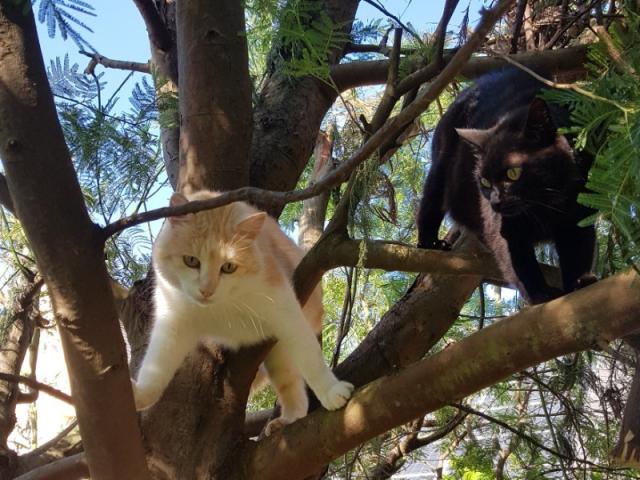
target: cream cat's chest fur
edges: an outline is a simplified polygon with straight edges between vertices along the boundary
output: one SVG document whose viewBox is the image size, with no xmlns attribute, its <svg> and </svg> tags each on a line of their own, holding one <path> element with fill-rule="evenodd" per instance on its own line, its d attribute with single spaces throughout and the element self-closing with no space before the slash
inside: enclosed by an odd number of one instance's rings
<svg viewBox="0 0 640 480">
<path fill-rule="evenodd" d="M 200 337 L 209 337 L 220 344 L 233 349 L 262 342 L 268 339 L 277 338 L 278 329 L 274 327 L 274 323 L 290 321 L 291 316 L 299 307 L 297 300 L 291 296 L 290 292 L 283 291 L 281 286 L 273 287 L 264 274 L 246 276 L 241 288 L 231 289 L 225 297 L 205 306 L 189 302 L 179 290 L 170 285 L 163 278 L 158 278 L 155 303 L 156 317 L 168 322 L 180 322 L 179 329 L 183 331 L 188 330 Z"/>
</svg>

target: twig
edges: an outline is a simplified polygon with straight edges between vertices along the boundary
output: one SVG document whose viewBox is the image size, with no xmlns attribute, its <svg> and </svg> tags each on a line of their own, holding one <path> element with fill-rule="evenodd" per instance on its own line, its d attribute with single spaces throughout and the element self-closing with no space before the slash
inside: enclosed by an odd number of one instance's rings
<svg viewBox="0 0 640 480">
<path fill-rule="evenodd" d="M 20 460 L 24 463 L 25 460 L 37 457 L 44 453 L 63 439 L 75 428 L 78 426 L 77 418 L 71 422 L 71 423 L 52 438 L 33 450 L 24 454 L 20 456 Z"/>
<path fill-rule="evenodd" d="M 570 84 L 554 82 L 543 77 L 529 68 L 514 60 L 508 56 L 494 51 L 488 51 L 488 53 L 498 57 L 524 71 L 539 81 L 552 88 L 568 90 L 574 91 L 589 98 L 613 105 L 625 113 L 629 113 L 633 110 L 617 102 L 608 98 L 602 97 L 587 90 L 583 89 L 575 84 Z"/>
<path fill-rule="evenodd" d="M 33 389 L 37 389 L 57 399 L 72 405 L 74 404 L 73 399 L 71 396 L 49 385 L 44 384 L 38 381 L 28 377 L 0 372 L 0 380 L 15 383 L 21 383 L 28 386 Z"/>
<path fill-rule="evenodd" d="M 512 31 L 510 54 L 516 54 L 518 50 L 518 45 L 519 39 L 521 32 L 522 26 L 524 22 L 524 17 L 527 4 L 527 0 L 518 0 L 516 8 L 515 19 Z"/>
<path fill-rule="evenodd" d="M 548 447 L 538 441 L 533 437 L 492 416 L 459 403 L 453 403 L 452 406 L 473 415 L 480 417 L 505 429 L 520 437 L 536 447 L 561 459 L 569 461 L 573 461 L 599 468 L 605 469 L 609 471 L 616 471 L 617 469 L 608 468 L 585 459 L 582 459 L 568 456 L 558 451 Z"/>
<path fill-rule="evenodd" d="M 382 5 L 371 0 L 363 0 L 367 3 L 388 17 L 392 19 L 401 27 L 406 31 L 412 35 L 420 45 L 424 47 L 424 43 L 419 35 L 406 25 L 396 16 L 390 12 Z"/>
<path fill-rule="evenodd" d="M 121 70 L 134 71 L 149 74 L 150 70 L 149 63 L 145 63 L 130 61 L 115 60 L 103 56 L 97 53 L 80 50 L 79 53 L 88 57 L 91 59 L 84 72 L 86 74 L 93 74 L 97 65 L 99 64 L 107 68 L 119 69 Z"/>
<path fill-rule="evenodd" d="M 435 49 L 436 59 L 439 64 L 443 64 L 443 55 L 446 38 L 447 28 L 451 18 L 460 0 L 447 0 L 445 4 L 441 18 L 434 34 L 435 38 L 434 47 Z"/>
<path fill-rule="evenodd" d="M 599 39 L 604 43 L 610 56 L 616 65 L 617 65 L 624 71 L 638 81 L 639 79 L 638 73 L 629 63 L 625 61 L 621 53 L 615 45 L 611 37 L 604 26 L 600 25 L 596 25 L 594 30 Z"/>
<path fill-rule="evenodd" d="M 552 47 L 562 35 L 574 25 L 578 22 L 578 20 L 588 13 L 590 13 L 591 9 L 600 4 L 602 0 L 593 0 L 590 5 L 586 7 L 573 18 L 571 22 L 569 22 L 557 31 L 556 32 L 543 47 L 543 49 L 548 49 Z"/>
</svg>

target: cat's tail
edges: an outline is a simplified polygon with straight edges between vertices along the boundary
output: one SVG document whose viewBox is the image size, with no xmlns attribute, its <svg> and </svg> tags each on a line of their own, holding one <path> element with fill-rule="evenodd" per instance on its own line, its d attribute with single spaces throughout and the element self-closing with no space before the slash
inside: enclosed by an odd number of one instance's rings
<svg viewBox="0 0 640 480">
<path fill-rule="evenodd" d="M 256 393 L 266 386 L 269 379 L 265 366 L 261 364 L 258 369 L 255 377 L 251 385 L 250 392 L 250 396 Z"/>
</svg>

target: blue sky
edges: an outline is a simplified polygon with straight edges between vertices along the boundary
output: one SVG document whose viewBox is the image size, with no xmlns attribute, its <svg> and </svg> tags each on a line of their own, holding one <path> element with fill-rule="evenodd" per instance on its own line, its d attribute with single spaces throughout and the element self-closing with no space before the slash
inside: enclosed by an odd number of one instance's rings
<svg viewBox="0 0 640 480">
<path fill-rule="evenodd" d="M 85 37 L 101 55 L 114 59 L 146 62 L 149 57 L 148 38 L 144 24 L 132 0 L 88 0 L 95 7 L 96 17 L 89 17 L 79 14 L 78 17 L 91 28 L 93 32 L 83 32 Z M 444 0 L 388 0 L 383 2 L 386 8 L 405 22 L 410 23 L 418 31 L 433 31 L 442 12 Z M 48 65 L 50 60 L 68 54 L 72 64 L 78 63 L 82 71 L 88 62 L 87 57 L 80 55 L 77 46 L 69 39 L 64 41 L 58 33 L 55 38 L 49 38 L 45 25 L 38 23 L 39 35 L 45 61 Z M 115 88 L 126 76 L 127 72 L 108 70 L 98 67 L 97 72 L 105 71 L 105 78 L 111 88 Z M 363 21 L 381 17 L 380 12 L 362 1 L 357 17 Z M 456 31 L 468 2 L 462 0 L 451 22 L 450 28 Z M 478 12 L 483 2 L 482 0 L 470 0 L 470 18 L 473 25 L 479 18 Z M 140 79 L 142 74 L 137 73 L 132 80 Z"/>
</svg>

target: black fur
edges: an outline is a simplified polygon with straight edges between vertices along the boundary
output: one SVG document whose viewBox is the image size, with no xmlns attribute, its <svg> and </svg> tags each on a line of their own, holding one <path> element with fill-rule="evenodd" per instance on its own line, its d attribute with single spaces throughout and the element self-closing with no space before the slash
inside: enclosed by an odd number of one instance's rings
<svg viewBox="0 0 640 480">
<path fill-rule="evenodd" d="M 513 67 L 480 77 L 475 84 L 461 93 L 442 118 L 434 134 L 432 146 L 432 164 L 425 184 L 417 222 L 419 235 L 418 246 L 424 248 L 443 248 L 442 240 L 438 240 L 438 230 L 445 213 L 449 213 L 455 222 L 473 231 L 494 254 L 502 271 L 532 303 L 540 303 L 563 294 L 546 284 L 535 257 L 534 245 L 540 242 L 553 241 L 558 253 L 565 293 L 596 281 L 592 271 L 595 246 L 595 233 L 593 227 L 578 227 L 577 223 L 592 212 L 575 201 L 578 193 L 583 190 L 591 158 L 572 150 L 566 137 L 557 134 L 557 127 L 565 125 L 568 117 L 567 111 L 555 105 L 549 105 L 537 97 L 543 85 L 529 75 Z M 507 177 L 510 168 L 515 170 L 509 172 L 517 181 Z"/>
</svg>

